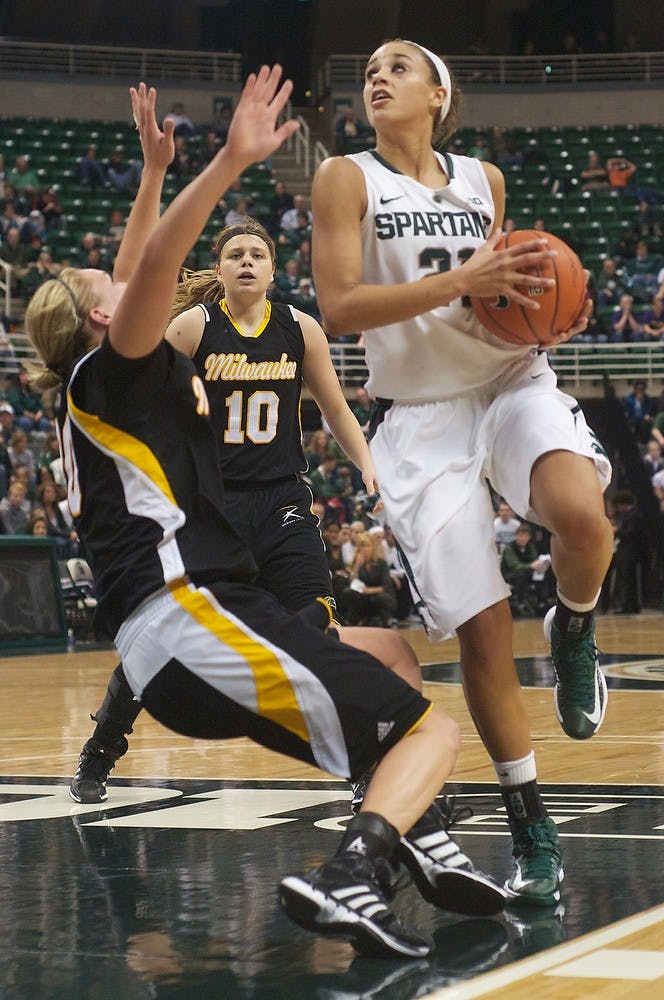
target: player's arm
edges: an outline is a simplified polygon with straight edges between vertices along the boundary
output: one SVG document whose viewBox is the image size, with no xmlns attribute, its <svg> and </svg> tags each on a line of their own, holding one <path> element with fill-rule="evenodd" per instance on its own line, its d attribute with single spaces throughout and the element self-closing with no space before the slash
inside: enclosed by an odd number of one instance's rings
<svg viewBox="0 0 664 1000">
<path fill-rule="evenodd" d="M 277 121 L 293 89 L 290 80 L 279 86 L 282 68 L 262 66 L 258 74 L 250 74 L 243 90 L 229 129 L 227 141 L 208 166 L 180 193 L 166 210 L 146 243 L 139 263 L 117 308 L 109 329 L 109 338 L 116 352 L 130 358 L 139 358 L 151 353 L 160 343 L 170 319 L 170 310 L 182 262 L 200 234 L 223 192 L 248 165 L 265 159 L 298 129 L 297 121 L 290 121 L 278 126 Z M 141 130 L 145 109 L 139 108 Z"/>
<path fill-rule="evenodd" d="M 205 314 L 201 308 L 194 306 L 175 317 L 166 329 L 165 338 L 178 350 L 192 358 L 199 346 L 205 328 Z"/>
<path fill-rule="evenodd" d="M 113 276 L 116 282 L 127 282 L 135 271 L 148 238 L 154 230 L 159 220 L 160 199 L 166 170 L 174 156 L 173 123 L 165 120 L 163 133 L 158 127 L 155 114 L 156 90 L 141 83 L 137 89 L 130 88 L 133 116 L 138 128 L 144 162 L 139 188 L 126 225 L 114 265 Z"/>
<path fill-rule="evenodd" d="M 312 188 L 313 232 L 312 240 L 314 281 L 326 331 L 332 337 L 401 322 L 443 306 L 464 295 L 488 296 L 507 293 L 528 308 L 540 308 L 531 296 L 522 295 L 514 286 L 522 279 L 521 269 L 532 268 L 550 254 L 537 240 L 506 249 L 495 254 L 491 253 L 498 238 L 498 231 L 460 267 L 426 276 L 413 282 L 372 285 L 362 283 L 362 256 L 361 221 L 367 207 L 366 190 L 362 173 L 356 164 L 340 156 L 323 161 L 317 170 Z M 535 278 L 535 283 L 544 287 L 550 282 L 544 278 Z M 405 252 L 410 246 L 405 239 Z"/>
<path fill-rule="evenodd" d="M 506 196 L 505 181 L 501 170 L 495 165 L 489 162 L 482 161 L 481 164 L 485 171 L 491 190 L 494 205 L 495 215 L 494 224 L 491 231 L 493 233 L 501 229 L 504 220 Z"/>
<path fill-rule="evenodd" d="M 305 351 L 303 363 L 303 377 L 333 436 L 348 457 L 360 471 L 368 494 L 372 495 L 376 492 L 375 471 L 368 445 L 357 419 L 350 409 L 343 393 L 331 360 L 328 342 L 320 326 L 312 316 L 297 312 L 305 343 Z"/>
</svg>

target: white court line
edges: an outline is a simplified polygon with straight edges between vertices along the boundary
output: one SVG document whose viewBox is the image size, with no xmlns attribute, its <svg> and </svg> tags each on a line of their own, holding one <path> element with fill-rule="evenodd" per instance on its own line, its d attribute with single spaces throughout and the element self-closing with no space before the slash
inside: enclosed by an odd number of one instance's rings
<svg viewBox="0 0 664 1000">
<path fill-rule="evenodd" d="M 572 943 L 557 946 L 545 952 L 514 964 L 483 975 L 471 981 L 443 988 L 426 995 L 422 1000 L 471 1000 L 485 995 L 491 991 L 506 987 L 612 943 L 634 933 L 664 921 L 664 904 L 655 908 L 619 922 L 608 927 L 591 933 Z"/>
</svg>

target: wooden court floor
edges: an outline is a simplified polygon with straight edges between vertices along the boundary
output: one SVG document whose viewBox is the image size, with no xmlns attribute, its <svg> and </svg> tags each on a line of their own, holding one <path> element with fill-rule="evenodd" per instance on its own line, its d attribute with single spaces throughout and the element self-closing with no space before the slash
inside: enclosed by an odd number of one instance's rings
<svg viewBox="0 0 664 1000">
<path fill-rule="evenodd" d="M 291 925 L 279 910 L 274 889 L 280 874 L 311 868 L 332 851 L 349 810 L 346 784 L 242 740 L 213 744 L 177 737 L 142 714 L 110 782 L 108 802 L 99 807 L 75 805 L 67 795 L 68 782 L 117 658 L 112 650 L 77 650 L 73 653 L 1 658 L 0 743 L 0 996 L 1 1000 L 104 998 L 291 998 L 321 1000 L 499 997 L 568 1000 L 578 997 L 664 998 L 664 614 L 650 612 L 637 616 L 599 618 L 598 637 L 611 700 L 600 734 L 583 744 L 565 738 L 554 716 L 551 692 L 552 676 L 540 622 L 515 622 L 515 652 L 532 722 L 540 782 L 563 841 L 566 875 L 561 906 L 554 911 L 510 910 L 495 919 L 466 919 L 431 909 L 411 886 L 400 893 L 395 906 L 410 922 L 433 934 L 437 948 L 432 960 L 407 963 L 361 959 L 348 944 L 311 937 Z M 454 836 L 478 866 L 502 880 L 510 870 L 510 844 L 493 774 L 465 707 L 459 679 L 457 642 L 430 645 L 419 628 L 404 631 L 422 663 L 427 694 L 461 722 L 464 746 L 449 790 L 474 813 L 454 825 Z"/>
</svg>

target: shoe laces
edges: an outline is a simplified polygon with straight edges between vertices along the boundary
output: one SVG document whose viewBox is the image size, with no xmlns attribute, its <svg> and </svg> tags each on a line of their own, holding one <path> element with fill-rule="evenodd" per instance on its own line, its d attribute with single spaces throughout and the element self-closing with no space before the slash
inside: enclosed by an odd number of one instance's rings
<svg viewBox="0 0 664 1000">
<path fill-rule="evenodd" d="M 545 878 L 555 874 L 559 866 L 561 855 L 557 836 L 551 828 L 548 822 L 532 822 L 515 833 L 513 855 L 517 857 L 525 857 L 528 861 L 528 877 L 533 878 Z"/>
<path fill-rule="evenodd" d="M 473 816 L 473 810 L 467 805 L 456 806 L 456 796 L 451 796 L 444 796 L 434 801 L 434 805 L 441 817 L 446 833 L 456 823 L 461 822 Z"/>
<path fill-rule="evenodd" d="M 576 703 L 582 702 L 590 705 L 594 702 L 598 651 L 594 641 L 594 633 L 592 629 L 586 636 L 572 639 L 558 635 L 555 642 L 554 662 L 558 679 L 561 683 L 558 694 L 559 699 Z"/>
</svg>

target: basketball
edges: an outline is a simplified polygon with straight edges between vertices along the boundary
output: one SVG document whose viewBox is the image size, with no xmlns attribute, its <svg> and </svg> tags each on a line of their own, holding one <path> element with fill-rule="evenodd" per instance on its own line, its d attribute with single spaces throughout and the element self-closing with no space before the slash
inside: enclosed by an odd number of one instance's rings
<svg viewBox="0 0 664 1000">
<path fill-rule="evenodd" d="M 529 286 L 526 281 L 518 286 L 520 292 L 537 300 L 541 307 L 537 311 L 525 308 L 505 295 L 489 298 L 471 297 L 472 306 L 479 320 L 488 331 L 502 340 L 512 344 L 546 346 L 571 326 L 581 310 L 586 296 L 586 280 L 582 263 L 574 251 L 559 238 L 550 233 L 531 230 L 518 230 L 504 235 L 496 246 L 497 250 L 537 238 L 545 238 L 551 250 L 555 250 L 558 254 L 526 272 L 537 276 L 555 278 L 556 285 L 546 288 Z"/>
</svg>

